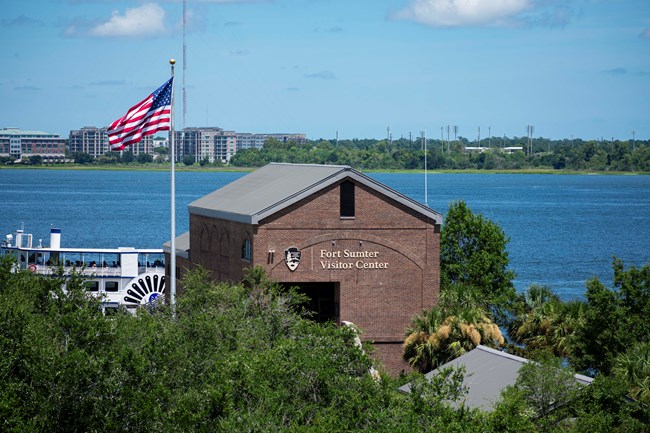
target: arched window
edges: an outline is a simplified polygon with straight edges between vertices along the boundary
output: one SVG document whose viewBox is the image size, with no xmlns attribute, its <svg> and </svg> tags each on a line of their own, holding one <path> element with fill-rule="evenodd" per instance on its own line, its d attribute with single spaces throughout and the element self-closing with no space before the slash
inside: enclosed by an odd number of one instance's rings
<svg viewBox="0 0 650 433">
<path fill-rule="evenodd" d="M 229 255 L 229 237 L 227 232 L 224 232 L 221 236 L 219 245 L 220 249 L 220 255 L 222 258 L 227 258 Z"/>
<path fill-rule="evenodd" d="M 241 258 L 245 260 L 250 261 L 251 259 L 251 243 L 249 238 L 247 236 L 242 243 L 242 245 Z"/>
<path fill-rule="evenodd" d="M 207 228 L 205 228 L 201 231 L 200 240 L 200 249 L 201 253 L 208 253 L 209 251 L 210 236 Z"/>
</svg>

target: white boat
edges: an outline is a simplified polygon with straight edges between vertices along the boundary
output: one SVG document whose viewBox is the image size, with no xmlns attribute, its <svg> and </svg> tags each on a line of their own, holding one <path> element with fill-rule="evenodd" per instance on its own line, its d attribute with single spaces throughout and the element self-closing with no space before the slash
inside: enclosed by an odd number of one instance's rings
<svg viewBox="0 0 650 433">
<path fill-rule="evenodd" d="M 138 249 L 130 247 L 121 247 L 109 249 L 79 248 L 61 248 L 61 229 L 50 228 L 50 247 L 41 245 L 33 246 L 33 235 L 24 233 L 22 229 L 6 236 L 6 240 L 0 242 L 0 249 L 3 254 L 9 254 L 15 257 L 17 269 L 28 269 L 37 274 L 54 275 L 61 267 L 65 276 L 70 276 L 74 271 L 85 277 L 88 292 L 102 299 L 102 309 L 106 312 L 120 308 L 126 308 L 133 313 L 137 307 L 164 300 L 165 286 L 165 270 L 163 249 Z"/>
</svg>

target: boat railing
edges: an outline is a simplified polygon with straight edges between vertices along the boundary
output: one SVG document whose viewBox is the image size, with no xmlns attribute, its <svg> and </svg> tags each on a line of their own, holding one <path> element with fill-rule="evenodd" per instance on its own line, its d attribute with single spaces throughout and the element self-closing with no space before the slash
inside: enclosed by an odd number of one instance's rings
<svg viewBox="0 0 650 433">
<path fill-rule="evenodd" d="M 159 266 L 139 266 L 138 269 L 138 273 L 141 274 L 147 272 L 165 272 L 165 267 L 161 265 Z"/>
<path fill-rule="evenodd" d="M 65 275 L 69 275 L 76 271 L 81 275 L 89 277 L 122 277 L 122 266 L 96 266 L 86 267 L 82 266 L 63 266 L 62 268 Z M 56 274 L 58 268 L 54 266 L 35 264 L 29 265 L 29 269 L 38 274 L 45 275 L 52 275 Z M 142 266 L 138 267 L 138 272 L 139 274 L 147 272 L 164 272 L 165 268 L 162 266 Z"/>
</svg>

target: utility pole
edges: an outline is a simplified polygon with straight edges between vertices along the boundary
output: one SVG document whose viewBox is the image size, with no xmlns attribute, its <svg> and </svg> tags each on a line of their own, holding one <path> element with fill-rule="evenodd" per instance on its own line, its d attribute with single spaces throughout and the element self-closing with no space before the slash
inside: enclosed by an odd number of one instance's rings
<svg viewBox="0 0 650 433">
<path fill-rule="evenodd" d="M 447 149 L 449 149 L 449 130 L 451 129 L 448 124 L 447 127 Z"/>
<path fill-rule="evenodd" d="M 534 130 L 534 126 L 532 125 L 527 125 L 528 149 L 528 155 L 531 155 L 532 153 L 532 138 Z"/>
<path fill-rule="evenodd" d="M 488 148 L 491 148 L 491 128 L 489 125 L 488 130 Z"/>
<path fill-rule="evenodd" d="M 421 132 L 422 139 L 424 152 L 424 197 L 425 205 L 429 206 L 428 205 L 428 200 L 427 167 L 427 155 L 426 134 L 426 130 Z"/>
<path fill-rule="evenodd" d="M 530 151 L 532 155 L 532 144 L 534 129 L 535 128 L 534 125 L 531 125 L 530 142 Z"/>
<path fill-rule="evenodd" d="M 183 45 L 182 50 L 183 62 L 182 85 L 182 127 L 180 135 L 181 143 L 181 149 L 185 149 L 186 145 L 186 139 L 185 135 L 187 106 L 186 79 L 187 67 L 187 57 L 186 34 L 187 15 L 186 8 L 186 0 L 183 0 L 182 9 L 182 41 Z M 195 162 L 199 160 L 199 151 L 198 147 L 194 150 Z M 170 156 L 175 159 L 176 157 L 176 150 L 178 146 L 174 146 L 174 153 Z M 207 119 L 207 112 L 206 117 Z"/>
</svg>

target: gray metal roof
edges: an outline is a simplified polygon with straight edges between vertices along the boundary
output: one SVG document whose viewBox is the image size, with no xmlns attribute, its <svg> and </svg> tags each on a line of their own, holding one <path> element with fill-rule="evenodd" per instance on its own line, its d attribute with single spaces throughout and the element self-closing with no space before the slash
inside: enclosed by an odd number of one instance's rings
<svg viewBox="0 0 650 433">
<path fill-rule="evenodd" d="M 188 252 L 190 248 L 190 235 L 189 231 L 176 237 L 175 246 L 176 251 L 178 256 L 185 258 L 188 258 L 189 256 Z M 163 243 L 163 252 L 170 254 L 171 252 L 171 240 Z"/>
<path fill-rule="evenodd" d="M 366 176 L 348 166 L 335 165 L 271 163 L 189 204 L 189 213 L 252 224 L 257 224 L 263 219 L 328 186 L 347 178 L 351 179 L 379 192 L 432 219 L 438 223 L 443 223 L 441 214 Z"/>
<path fill-rule="evenodd" d="M 490 411 L 499 399 L 502 390 L 511 385 L 515 384 L 520 368 L 526 363 L 531 362 L 527 359 L 513 355 L 484 346 L 478 345 L 475 349 L 461 356 L 426 374 L 426 379 L 430 378 L 444 368 L 465 366 L 464 386 L 468 387 L 468 392 L 465 397 L 465 406 L 472 408 L 477 408 Z M 588 385 L 594 380 L 587 376 L 576 374 L 575 378 L 579 384 Z M 410 392 L 410 385 L 406 384 L 398 389 L 406 393 Z"/>
<path fill-rule="evenodd" d="M 22 130 L 18 128 L 8 127 L 10 128 L 0 128 L 0 136 L 24 136 L 32 138 L 36 136 L 41 138 L 45 137 L 50 138 L 62 138 L 57 134 L 55 134 L 42 131 Z"/>
</svg>

